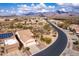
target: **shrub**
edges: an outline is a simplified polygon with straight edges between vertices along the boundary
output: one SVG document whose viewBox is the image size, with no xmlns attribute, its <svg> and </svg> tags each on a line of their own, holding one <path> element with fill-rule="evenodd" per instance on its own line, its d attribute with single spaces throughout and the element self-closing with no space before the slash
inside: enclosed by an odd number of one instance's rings
<svg viewBox="0 0 79 59">
<path fill-rule="evenodd" d="M 78 45 L 79 43 L 78 41 L 73 42 L 74 45 Z"/>
<path fill-rule="evenodd" d="M 50 37 L 44 37 L 42 36 L 40 40 L 46 43 L 46 44 L 50 44 L 52 40 Z"/>
<path fill-rule="evenodd" d="M 29 51 L 30 49 L 31 48 L 27 47 L 23 49 L 23 52 Z"/>
<path fill-rule="evenodd" d="M 43 27 L 45 30 L 50 31 L 51 30 L 51 26 L 50 28 L 49 24 L 46 23 Z"/>
</svg>

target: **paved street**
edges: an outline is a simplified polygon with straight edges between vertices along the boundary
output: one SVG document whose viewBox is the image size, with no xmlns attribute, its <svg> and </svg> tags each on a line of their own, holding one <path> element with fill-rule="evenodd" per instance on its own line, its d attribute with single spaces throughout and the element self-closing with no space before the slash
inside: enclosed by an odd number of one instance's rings
<svg viewBox="0 0 79 59">
<path fill-rule="evenodd" d="M 66 47 L 67 43 L 67 37 L 65 33 L 54 24 L 53 24 L 48 21 L 51 26 L 55 28 L 58 32 L 58 37 L 56 41 L 50 46 L 46 49 L 36 54 L 33 55 L 35 56 L 58 56 L 63 52 Z"/>
</svg>

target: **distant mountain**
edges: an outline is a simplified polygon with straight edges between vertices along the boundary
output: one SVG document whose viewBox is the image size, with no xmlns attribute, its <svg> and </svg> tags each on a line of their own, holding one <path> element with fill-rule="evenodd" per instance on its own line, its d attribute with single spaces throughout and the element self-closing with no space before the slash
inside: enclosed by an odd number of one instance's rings
<svg viewBox="0 0 79 59">
<path fill-rule="evenodd" d="M 40 16 L 44 17 L 44 13 L 38 12 L 39 13 L 32 12 L 28 12 L 30 13 L 22 14 L 20 15 L 25 16 Z"/>
<path fill-rule="evenodd" d="M 56 12 L 60 14 L 65 13 L 70 13 L 67 11 L 57 10 Z"/>
<path fill-rule="evenodd" d="M 66 14 L 71 16 L 75 15 L 79 15 L 79 13 L 71 12 L 61 10 L 57 10 L 54 12 L 31 12 L 19 14 L 15 14 L 7 15 L 0 15 L 2 17 L 9 17 L 22 16 L 39 16 L 43 17 L 47 16 L 51 16 L 51 17 L 57 14 L 60 14 L 58 15 L 62 14 L 66 15 Z"/>
<path fill-rule="evenodd" d="M 26 16 L 31 15 L 35 15 L 37 13 L 31 12 L 24 14 L 21 15 L 28 15 Z"/>
<path fill-rule="evenodd" d="M 18 15 L 13 14 L 15 15 L 0 15 L 0 17 L 14 17 Z"/>
</svg>

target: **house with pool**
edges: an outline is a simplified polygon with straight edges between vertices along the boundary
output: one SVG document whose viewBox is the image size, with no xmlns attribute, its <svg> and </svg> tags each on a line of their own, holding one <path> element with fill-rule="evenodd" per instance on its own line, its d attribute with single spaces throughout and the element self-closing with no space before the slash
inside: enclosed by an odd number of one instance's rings
<svg viewBox="0 0 79 59">
<path fill-rule="evenodd" d="M 17 31 L 14 33 L 9 32 L 7 33 L 0 33 L 0 54 L 3 54 L 1 55 L 6 54 L 12 52 L 14 52 L 15 50 L 15 52 L 22 48 L 23 46 L 23 48 L 30 47 L 32 45 L 36 45 L 37 43 L 36 44 L 35 40 L 33 36 L 33 34 L 28 28 L 27 30 L 23 30 Z"/>
<path fill-rule="evenodd" d="M 11 33 L 0 33 L 0 54 L 3 54 L 11 52 L 18 50 L 19 44 L 19 43 L 14 34 L 10 32 Z"/>
</svg>

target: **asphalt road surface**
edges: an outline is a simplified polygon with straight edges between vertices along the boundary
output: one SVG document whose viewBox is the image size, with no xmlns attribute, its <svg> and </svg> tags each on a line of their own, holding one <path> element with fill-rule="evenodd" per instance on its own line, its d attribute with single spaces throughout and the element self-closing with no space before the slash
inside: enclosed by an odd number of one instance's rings
<svg viewBox="0 0 79 59">
<path fill-rule="evenodd" d="M 46 49 L 39 52 L 33 55 L 34 56 L 58 56 L 63 52 L 66 47 L 67 43 L 67 37 L 65 33 L 59 28 L 55 26 L 55 25 L 48 21 L 47 22 L 58 31 L 58 37 L 56 41 L 50 46 Z"/>
</svg>

